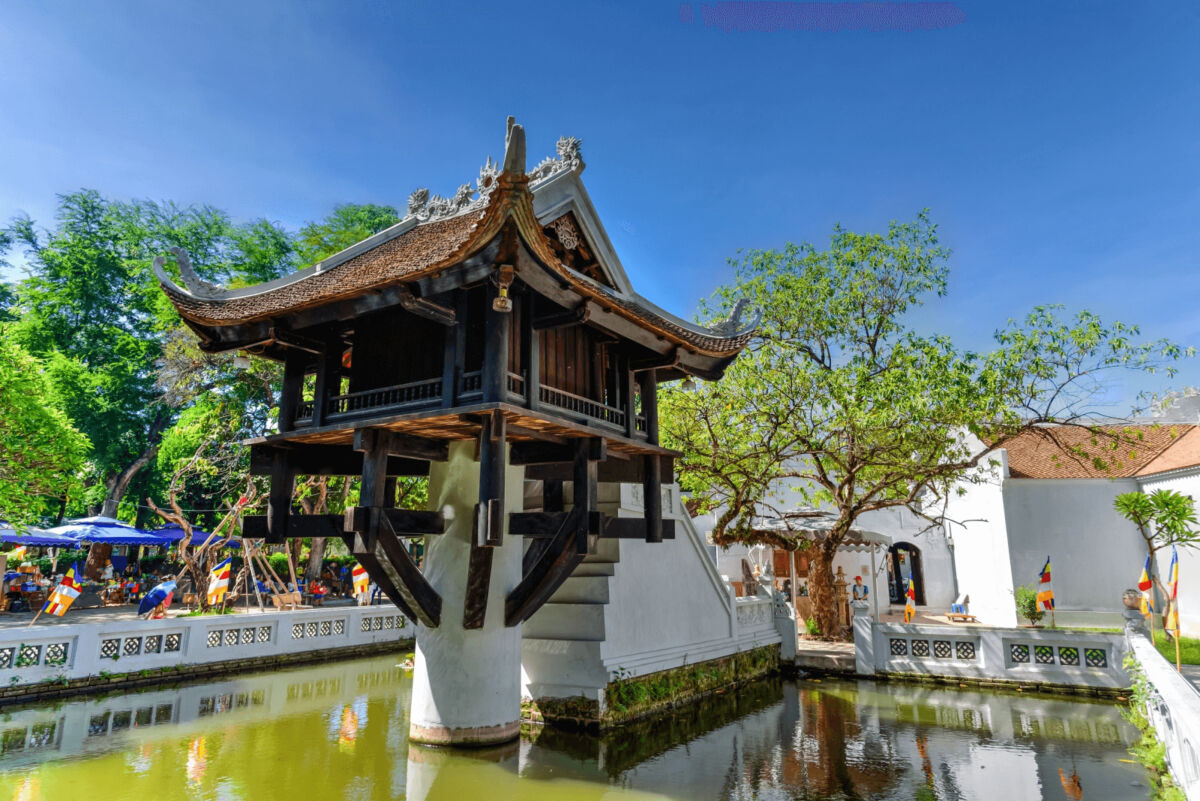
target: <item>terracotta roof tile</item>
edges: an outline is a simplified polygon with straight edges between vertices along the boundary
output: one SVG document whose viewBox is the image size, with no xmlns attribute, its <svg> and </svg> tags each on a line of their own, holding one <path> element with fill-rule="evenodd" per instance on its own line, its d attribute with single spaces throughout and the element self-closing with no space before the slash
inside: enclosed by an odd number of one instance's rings
<svg viewBox="0 0 1200 801">
<path fill-rule="evenodd" d="M 1148 466 L 1161 462 L 1160 457 L 1194 430 L 1197 426 L 1172 424 L 1140 424 L 1125 426 L 1104 426 L 1096 433 L 1082 426 L 1044 427 L 1025 432 L 999 445 L 1007 450 L 1010 475 L 1014 478 L 1048 479 L 1053 478 L 1084 479 L 1129 477 L 1143 473 Z"/>
</svg>

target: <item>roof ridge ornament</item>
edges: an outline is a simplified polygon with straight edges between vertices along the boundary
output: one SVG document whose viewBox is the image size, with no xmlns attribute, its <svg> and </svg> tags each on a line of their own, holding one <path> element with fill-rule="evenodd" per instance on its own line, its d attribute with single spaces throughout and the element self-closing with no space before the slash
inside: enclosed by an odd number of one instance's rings
<svg viewBox="0 0 1200 801">
<path fill-rule="evenodd" d="M 464 213 L 483 209 L 497 185 L 497 180 L 503 172 L 519 175 L 523 174 L 531 181 L 541 181 L 563 172 L 582 171 L 585 166 L 581 153 L 582 142 L 579 138 L 566 136 L 559 138 L 556 144 L 557 156 L 547 157 L 526 173 L 526 141 L 524 129 L 510 116 L 507 121 L 504 159 L 498 164 L 489 156 L 479 172 L 473 189 L 470 184 L 462 184 L 451 198 L 430 193 L 428 188 L 420 187 L 410 194 L 404 220 L 415 220 L 419 223 L 433 222 L 457 216 Z"/>
<path fill-rule="evenodd" d="M 756 310 L 753 319 L 749 325 L 743 325 L 742 318 L 748 303 L 747 298 L 738 298 L 728 318 L 710 326 L 709 330 L 718 335 L 729 337 L 757 329 L 762 317 L 761 309 Z"/>
<path fill-rule="evenodd" d="M 188 255 L 182 248 L 176 246 L 169 249 L 171 253 L 175 255 L 183 282 L 189 293 L 195 297 L 203 299 L 222 299 L 229 296 L 230 291 L 216 284 L 201 278 L 194 270 Z M 160 282 L 174 284 L 170 277 L 165 273 L 165 257 L 159 256 L 153 260 L 153 269 Z"/>
</svg>

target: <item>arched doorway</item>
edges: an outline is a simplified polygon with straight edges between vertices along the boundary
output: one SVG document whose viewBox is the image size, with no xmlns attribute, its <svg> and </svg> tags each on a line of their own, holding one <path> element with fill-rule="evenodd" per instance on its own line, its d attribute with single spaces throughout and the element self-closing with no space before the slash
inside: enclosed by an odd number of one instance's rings
<svg viewBox="0 0 1200 801">
<path fill-rule="evenodd" d="M 924 585 L 920 549 L 910 543 L 898 542 L 889 547 L 888 559 L 890 602 L 896 604 L 904 604 L 908 581 L 912 579 L 916 597 L 915 604 L 920 606 L 925 604 Z"/>
</svg>

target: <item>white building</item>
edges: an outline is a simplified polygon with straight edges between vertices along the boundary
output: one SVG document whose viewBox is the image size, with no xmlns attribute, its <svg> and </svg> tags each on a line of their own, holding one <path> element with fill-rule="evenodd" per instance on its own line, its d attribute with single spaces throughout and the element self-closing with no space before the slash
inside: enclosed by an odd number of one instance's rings
<svg viewBox="0 0 1200 801">
<path fill-rule="evenodd" d="M 1016 625 L 1014 586 L 1035 583 L 1048 556 L 1051 561 L 1058 624 L 1119 626 L 1122 591 L 1136 584 L 1146 556 L 1145 544 L 1136 527 L 1113 510 L 1113 499 L 1121 493 L 1169 488 L 1200 498 L 1200 426 L 1166 423 L 1113 427 L 1124 435 L 1104 467 L 1073 449 L 1079 446 L 1090 453 L 1098 450 L 1088 430 L 1070 426 L 1026 433 L 990 454 L 991 465 L 981 469 L 982 483 L 961 483 L 963 494 L 951 496 L 945 514 L 959 591 L 970 594 L 972 611 L 988 624 Z M 1200 634 L 1200 552 L 1180 549 L 1180 622 L 1185 634 Z M 1165 578 L 1170 551 L 1159 557 L 1159 574 Z M 1135 447 L 1123 442 L 1131 435 L 1140 443 Z"/>
</svg>

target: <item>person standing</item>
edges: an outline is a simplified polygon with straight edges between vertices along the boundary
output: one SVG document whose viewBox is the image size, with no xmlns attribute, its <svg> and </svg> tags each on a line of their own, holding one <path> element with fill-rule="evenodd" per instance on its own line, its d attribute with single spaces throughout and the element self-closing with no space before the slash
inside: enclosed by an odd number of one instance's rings
<svg viewBox="0 0 1200 801">
<path fill-rule="evenodd" d="M 866 601 L 869 597 L 869 588 L 863 582 L 861 576 L 854 576 L 854 584 L 852 588 L 852 599 L 856 601 Z"/>
</svg>

